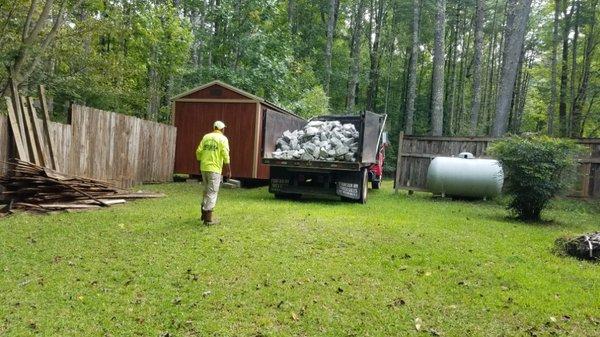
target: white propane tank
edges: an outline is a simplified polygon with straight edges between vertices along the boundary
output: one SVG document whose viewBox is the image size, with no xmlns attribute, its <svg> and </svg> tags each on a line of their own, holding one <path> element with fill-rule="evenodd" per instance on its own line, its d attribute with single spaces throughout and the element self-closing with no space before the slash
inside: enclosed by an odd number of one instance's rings
<svg viewBox="0 0 600 337">
<path fill-rule="evenodd" d="M 497 160 L 487 159 L 475 159 L 471 153 L 463 152 L 457 157 L 437 157 L 433 159 L 429 166 L 427 177 L 427 189 L 435 195 L 467 197 L 474 198 L 492 198 L 499 195 L 502 189 L 504 176 L 501 164 Z"/>
</svg>

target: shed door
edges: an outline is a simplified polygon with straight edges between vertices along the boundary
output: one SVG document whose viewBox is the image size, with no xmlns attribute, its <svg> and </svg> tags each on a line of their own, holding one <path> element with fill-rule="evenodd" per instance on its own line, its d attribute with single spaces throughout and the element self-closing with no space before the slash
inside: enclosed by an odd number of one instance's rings
<svg viewBox="0 0 600 337">
<path fill-rule="evenodd" d="M 225 135 L 229 138 L 232 169 L 233 176 L 239 178 L 252 178 L 255 158 L 255 129 L 257 108 L 255 103 L 176 102 L 175 126 L 177 127 L 177 142 L 175 164 L 175 173 L 198 174 L 199 167 L 195 157 L 195 151 L 203 135 L 212 131 L 214 121 L 221 120 L 226 124 Z"/>
</svg>

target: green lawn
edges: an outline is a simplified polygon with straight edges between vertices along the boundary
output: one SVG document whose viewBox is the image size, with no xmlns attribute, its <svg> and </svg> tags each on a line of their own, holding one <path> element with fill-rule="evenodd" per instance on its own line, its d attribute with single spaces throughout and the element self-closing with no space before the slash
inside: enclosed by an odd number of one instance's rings
<svg viewBox="0 0 600 337">
<path fill-rule="evenodd" d="M 165 199 L 140 201 L 93 212 L 44 216 L 18 215 L 0 220 L 0 335 L 111 336 L 389 336 L 417 335 L 474 336 L 552 335 L 596 336 L 600 334 L 600 265 L 558 256 L 551 251 L 558 236 L 577 234 L 600 229 L 599 204 L 571 201 L 558 202 L 543 216 L 551 222 L 535 225 L 508 220 L 502 207 L 494 202 L 457 202 L 433 199 L 428 195 L 393 194 L 387 181 L 383 190 L 372 191 L 367 205 L 318 200 L 298 201 L 276 201 L 265 188 L 221 191 L 217 212 L 223 224 L 212 227 L 202 227 L 197 219 L 200 185 L 187 183 L 145 186 L 169 194 Z"/>
</svg>

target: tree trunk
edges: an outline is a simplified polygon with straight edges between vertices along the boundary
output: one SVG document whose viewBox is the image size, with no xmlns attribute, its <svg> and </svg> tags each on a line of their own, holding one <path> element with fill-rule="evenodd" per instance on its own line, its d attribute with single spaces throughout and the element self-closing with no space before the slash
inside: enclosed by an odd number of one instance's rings
<svg viewBox="0 0 600 337">
<path fill-rule="evenodd" d="M 445 20 L 446 0 L 437 0 L 436 5 L 436 19 L 434 39 L 433 73 L 432 76 L 432 106 L 431 117 L 432 135 L 437 136 L 441 136 L 443 131 L 443 123 L 444 73 L 444 67 L 445 57 L 444 52 Z"/>
<path fill-rule="evenodd" d="M 567 0 L 563 0 L 563 13 L 564 17 L 563 22 L 563 32 L 562 37 L 563 41 L 561 67 L 560 87 L 559 106 L 559 123 L 560 121 L 559 132 L 560 136 L 566 136 L 568 128 L 567 113 L 567 92 L 568 70 L 569 41 L 570 23 L 570 19 L 573 12 L 572 7 L 569 14 L 567 14 Z"/>
<path fill-rule="evenodd" d="M 385 12 L 384 10 L 385 0 L 374 0 L 377 4 L 377 10 L 372 5 L 370 15 L 375 17 L 373 21 L 371 19 L 368 38 L 373 40 L 370 49 L 370 63 L 369 80 L 367 90 L 367 97 L 366 106 L 367 110 L 373 111 L 375 107 L 375 101 L 376 103 L 379 75 L 380 49 L 381 29 L 385 21 Z"/>
<path fill-rule="evenodd" d="M 509 0 L 507 8 L 507 19 L 505 31 L 505 40 L 502 63 L 502 68 L 500 82 L 500 89 L 497 100 L 496 109 L 496 114 L 492 131 L 492 136 L 497 137 L 501 137 L 506 133 L 508 126 L 508 121 L 512 98 L 514 90 L 519 58 L 523 47 L 525 34 L 531 6 L 531 0 Z"/>
<path fill-rule="evenodd" d="M 360 56 L 360 52 L 362 28 L 365 6 L 365 0 L 358 0 L 353 17 L 352 36 L 350 46 L 351 47 L 350 54 L 349 78 L 347 91 L 346 104 L 346 109 L 348 113 L 354 112 L 356 100 L 357 85 L 359 78 Z"/>
<path fill-rule="evenodd" d="M 325 92 L 329 97 L 330 93 L 330 85 L 332 69 L 331 68 L 332 56 L 332 52 L 335 29 L 339 8 L 339 0 L 330 0 L 329 7 L 329 17 L 327 23 L 327 27 L 326 44 L 324 66 L 325 64 L 325 75 L 324 86 Z"/>
<path fill-rule="evenodd" d="M 446 58 L 445 63 L 444 107 L 445 116 L 443 126 L 443 134 L 453 135 L 454 117 L 454 105 L 456 94 L 456 86 L 457 80 L 456 76 L 458 55 L 459 51 L 458 44 L 460 32 L 459 33 L 460 21 L 460 10 L 457 2 L 454 10 L 453 21 L 449 20 L 448 24 L 451 28 L 449 29 L 450 33 L 446 30 L 445 42 L 450 42 L 445 57 Z"/>
<path fill-rule="evenodd" d="M 570 81 L 570 94 L 571 104 L 575 103 L 574 102 L 577 73 L 577 55 L 579 32 L 580 10 L 580 2 L 577 0 L 573 0 L 572 4 L 574 13 L 574 18 L 573 23 L 574 27 L 573 30 L 572 49 L 571 47 L 572 55 L 572 61 Z M 568 129 L 567 133 L 570 135 L 572 131 L 573 123 L 573 117 L 572 104 L 568 121 Z"/>
<path fill-rule="evenodd" d="M 493 86 L 492 84 L 493 76 L 495 69 L 495 60 L 497 35 L 497 17 L 498 9 L 497 11 L 498 0 L 496 0 L 493 8 L 492 27 L 491 31 L 492 35 L 491 41 L 488 48 L 486 66 L 486 77 L 484 83 L 484 89 L 482 101 L 483 115 L 483 121 L 485 134 L 488 134 L 489 130 L 491 112 L 489 106 L 490 106 L 489 102 L 493 101 L 491 94 Z"/>
<path fill-rule="evenodd" d="M 483 28 L 484 22 L 485 4 L 485 0 L 476 0 L 475 43 L 474 47 L 473 70 L 473 87 L 469 134 L 474 137 L 477 133 L 478 118 L 479 114 L 481 101 L 481 79 L 482 75 L 481 62 L 483 50 Z"/>
<path fill-rule="evenodd" d="M 415 106 L 416 94 L 417 72 L 417 63 L 419 55 L 419 30 L 420 8 L 420 0 L 413 0 L 413 11 L 412 34 L 412 41 L 408 73 L 408 87 L 405 120 L 405 135 L 413 135 L 413 129 Z"/>
<path fill-rule="evenodd" d="M 592 17 L 589 30 L 587 33 L 584 55 L 581 83 L 577 92 L 573 99 L 571 137 L 582 137 L 583 133 L 583 127 L 582 108 L 587 96 L 590 78 L 591 63 L 593 58 L 593 54 L 597 43 L 595 40 L 595 35 L 596 15 L 596 11 L 598 0 L 595 0 L 592 5 Z"/>
<path fill-rule="evenodd" d="M 557 90 L 556 86 L 557 80 L 557 46 L 559 42 L 559 27 L 560 5 L 560 0 L 555 0 L 554 20 L 553 25 L 553 29 L 552 50 L 551 63 L 550 96 L 550 102 L 547 109 L 547 134 L 551 136 L 554 134 L 554 119 L 556 111 L 556 104 Z"/>
<path fill-rule="evenodd" d="M 462 38 L 459 76 L 457 105 L 458 107 L 458 114 L 455 114 L 455 129 L 454 134 L 462 134 L 463 129 L 463 125 L 462 121 L 466 119 L 464 117 L 465 107 L 465 85 L 467 82 L 466 74 L 467 70 L 467 66 L 468 52 L 470 47 L 471 41 L 471 34 L 467 30 L 467 19 L 466 14 L 462 22 Z"/>
</svg>

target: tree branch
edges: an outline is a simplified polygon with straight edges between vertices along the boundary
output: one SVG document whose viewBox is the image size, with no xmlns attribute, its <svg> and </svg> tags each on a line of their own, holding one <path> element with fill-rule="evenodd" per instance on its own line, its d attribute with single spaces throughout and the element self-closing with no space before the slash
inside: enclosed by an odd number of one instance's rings
<svg viewBox="0 0 600 337">
<path fill-rule="evenodd" d="M 37 0 L 32 0 L 22 32 L 22 41 L 25 41 L 28 36 L 30 31 L 33 14 L 37 5 Z"/>
</svg>

